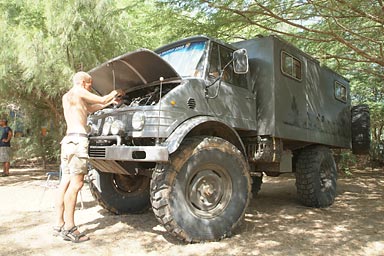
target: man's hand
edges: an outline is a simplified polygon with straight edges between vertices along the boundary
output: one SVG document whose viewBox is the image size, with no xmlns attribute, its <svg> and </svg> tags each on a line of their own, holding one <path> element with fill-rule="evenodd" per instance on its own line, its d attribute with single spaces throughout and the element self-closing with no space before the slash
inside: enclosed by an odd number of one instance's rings
<svg viewBox="0 0 384 256">
<path fill-rule="evenodd" d="M 121 89 L 120 89 L 113 90 L 116 92 L 116 94 L 113 99 L 112 102 L 112 104 L 116 105 L 120 105 L 121 104 L 123 100 L 122 98 L 124 95 L 125 94 L 123 90 Z"/>
<path fill-rule="evenodd" d="M 114 98 L 112 102 L 113 105 L 120 105 L 121 104 L 123 100 L 121 96 L 117 96 L 119 97 Z"/>
<path fill-rule="evenodd" d="M 122 98 L 120 97 L 124 96 L 125 93 L 124 92 L 122 89 L 116 89 L 115 92 L 116 92 L 116 96 L 113 98 L 117 99 L 115 98 Z"/>
</svg>

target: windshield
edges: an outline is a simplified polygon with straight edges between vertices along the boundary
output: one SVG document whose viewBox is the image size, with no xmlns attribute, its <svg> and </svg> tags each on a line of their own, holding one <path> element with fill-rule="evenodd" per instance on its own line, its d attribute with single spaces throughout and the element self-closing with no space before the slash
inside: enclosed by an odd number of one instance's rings
<svg viewBox="0 0 384 256">
<path fill-rule="evenodd" d="M 159 55 L 173 67 L 179 75 L 183 76 L 202 77 L 204 68 L 204 56 L 206 45 L 206 41 L 200 41 L 198 42 L 188 42 L 182 45 L 177 46 L 173 48 L 160 53 Z"/>
</svg>

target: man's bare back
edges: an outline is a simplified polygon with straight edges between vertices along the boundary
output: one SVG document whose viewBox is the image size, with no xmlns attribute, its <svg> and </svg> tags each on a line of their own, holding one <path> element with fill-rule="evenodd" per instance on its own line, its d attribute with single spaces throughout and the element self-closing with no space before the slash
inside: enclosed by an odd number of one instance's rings
<svg viewBox="0 0 384 256">
<path fill-rule="evenodd" d="M 63 101 L 64 115 L 67 125 L 67 133 L 86 133 L 86 121 L 88 113 L 86 102 L 78 95 L 81 95 L 81 90 L 74 87 L 66 93 L 63 97 Z"/>
<path fill-rule="evenodd" d="M 63 103 L 64 115 L 67 125 L 67 133 L 86 133 L 86 125 L 87 115 L 114 103 L 117 103 L 115 99 L 118 96 L 123 94 L 122 90 L 115 90 L 107 95 L 103 96 L 99 96 L 91 92 L 92 88 L 92 79 L 86 72 L 81 72 L 78 78 L 74 80 L 74 86 L 64 95 L 62 99 Z"/>
</svg>

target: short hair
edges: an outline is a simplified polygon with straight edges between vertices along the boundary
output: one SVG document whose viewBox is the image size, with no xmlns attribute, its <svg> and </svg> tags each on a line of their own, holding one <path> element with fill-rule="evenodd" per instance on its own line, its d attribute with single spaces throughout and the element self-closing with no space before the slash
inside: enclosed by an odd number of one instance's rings
<svg viewBox="0 0 384 256">
<path fill-rule="evenodd" d="M 79 71 L 81 72 L 77 72 L 73 77 L 73 84 L 76 85 L 80 84 L 81 82 L 82 81 L 88 78 L 89 79 L 92 77 L 87 73 L 83 71 Z"/>
</svg>

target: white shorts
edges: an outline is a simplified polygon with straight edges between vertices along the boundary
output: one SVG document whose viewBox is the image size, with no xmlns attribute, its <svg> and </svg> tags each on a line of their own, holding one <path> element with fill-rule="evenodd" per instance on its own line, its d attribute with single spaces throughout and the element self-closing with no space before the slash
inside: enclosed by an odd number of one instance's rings
<svg viewBox="0 0 384 256">
<path fill-rule="evenodd" d="M 87 159 L 89 158 L 88 153 L 88 144 L 89 146 L 88 138 L 83 137 L 71 136 L 65 136 L 61 142 L 61 168 L 62 174 L 87 174 L 88 169 L 87 166 Z"/>
</svg>

